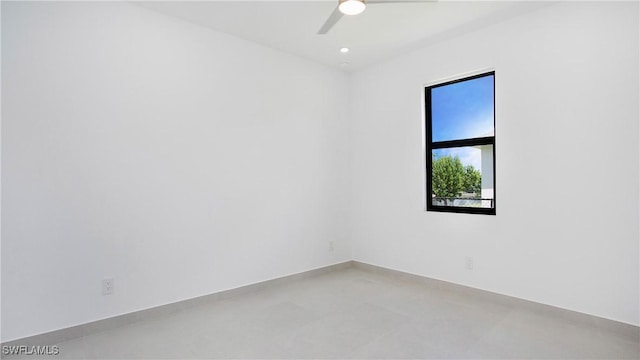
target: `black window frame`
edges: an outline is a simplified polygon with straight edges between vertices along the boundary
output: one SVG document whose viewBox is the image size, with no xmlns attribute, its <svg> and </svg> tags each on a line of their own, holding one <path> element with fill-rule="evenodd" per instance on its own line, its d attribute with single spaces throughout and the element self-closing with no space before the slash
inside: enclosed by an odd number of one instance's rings
<svg viewBox="0 0 640 360">
<path fill-rule="evenodd" d="M 426 211 L 475 214 L 496 215 L 496 143 L 495 139 L 496 135 L 495 126 L 496 121 L 495 106 L 495 71 L 488 71 L 480 73 L 430 85 L 424 86 L 425 98 L 425 112 L 426 176 Z M 479 146 L 482 145 L 493 145 L 493 207 L 489 208 L 484 208 L 474 207 L 433 205 L 432 194 L 432 156 L 433 150 L 448 148 L 454 148 L 474 146 Z M 494 131 L 493 136 L 441 141 L 433 142 L 432 136 L 431 89 L 471 80 L 487 76 L 493 76 L 493 107 L 494 111 L 493 120 L 493 127 Z"/>
</svg>

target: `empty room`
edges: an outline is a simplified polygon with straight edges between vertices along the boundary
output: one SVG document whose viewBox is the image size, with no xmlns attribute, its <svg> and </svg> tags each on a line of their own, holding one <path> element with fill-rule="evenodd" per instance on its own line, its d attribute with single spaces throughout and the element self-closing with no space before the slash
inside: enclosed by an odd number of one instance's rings
<svg viewBox="0 0 640 360">
<path fill-rule="evenodd" d="M 640 4 L 636 1 L 465 1 L 437 0 L 201 1 L 1 1 L 1 233 L 0 340 L 4 359 L 640 359 Z"/>
</svg>

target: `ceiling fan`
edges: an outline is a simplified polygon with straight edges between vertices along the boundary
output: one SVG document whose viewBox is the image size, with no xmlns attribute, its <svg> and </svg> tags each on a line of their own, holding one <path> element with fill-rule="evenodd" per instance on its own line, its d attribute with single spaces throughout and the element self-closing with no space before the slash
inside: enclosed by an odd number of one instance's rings
<svg viewBox="0 0 640 360">
<path fill-rule="evenodd" d="M 317 34 L 324 35 L 341 19 L 343 15 L 356 15 L 362 13 L 365 9 L 367 4 L 390 3 L 408 3 L 431 2 L 438 0 L 338 0 L 339 2 L 338 6 L 336 7 L 327 20 L 319 30 Z"/>
</svg>

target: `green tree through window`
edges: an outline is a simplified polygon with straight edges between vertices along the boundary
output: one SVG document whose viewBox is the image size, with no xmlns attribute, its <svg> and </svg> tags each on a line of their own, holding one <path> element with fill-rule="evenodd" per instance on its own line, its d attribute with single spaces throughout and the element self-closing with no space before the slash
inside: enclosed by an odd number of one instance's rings
<svg viewBox="0 0 640 360">
<path fill-rule="evenodd" d="M 464 193 L 468 194 L 470 198 L 480 198 L 481 184 L 481 173 L 471 165 L 464 166 L 458 157 L 446 156 L 436 158 L 434 153 L 432 161 L 432 191 L 436 198 L 442 198 L 446 206 L 451 203 L 452 198 L 460 197 Z"/>
</svg>

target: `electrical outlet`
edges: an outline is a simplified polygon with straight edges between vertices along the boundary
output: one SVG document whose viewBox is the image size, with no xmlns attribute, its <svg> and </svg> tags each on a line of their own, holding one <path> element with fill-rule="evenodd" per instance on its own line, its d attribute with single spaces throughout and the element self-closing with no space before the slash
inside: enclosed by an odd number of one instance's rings
<svg viewBox="0 0 640 360">
<path fill-rule="evenodd" d="M 332 252 L 334 251 L 334 243 L 333 241 L 329 241 L 329 251 Z"/>
<path fill-rule="evenodd" d="M 474 262 L 473 257 L 471 257 L 467 256 L 466 258 L 465 256 L 465 266 L 467 270 L 473 270 L 474 264 Z"/>
<path fill-rule="evenodd" d="M 102 294 L 105 295 L 113 294 L 114 290 L 114 278 L 106 278 L 102 280 Z"/>
</svg>

